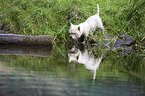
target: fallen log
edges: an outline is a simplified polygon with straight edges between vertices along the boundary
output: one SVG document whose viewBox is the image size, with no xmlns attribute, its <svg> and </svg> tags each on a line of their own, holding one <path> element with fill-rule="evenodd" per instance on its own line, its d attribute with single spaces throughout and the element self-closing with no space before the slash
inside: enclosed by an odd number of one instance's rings
<svg viewBox="0 0 145 96">
<path fill-rule="evenodd" d="M 20 45 L 34 45 L 47 46 L 52 45 L 53 41 L 53 37 L 49 35 L 45 35 L 35 36 L 29 36 L 23 35 L 9 34 L 0 34 L 0 44 L 4 44 L 9 45 L 9 44 Z"/>
</svg>

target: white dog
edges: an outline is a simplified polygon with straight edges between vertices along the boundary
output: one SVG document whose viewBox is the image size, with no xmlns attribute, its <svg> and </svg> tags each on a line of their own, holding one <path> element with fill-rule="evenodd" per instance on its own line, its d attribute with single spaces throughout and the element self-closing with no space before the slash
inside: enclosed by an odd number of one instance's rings
<svg viewBox="0 0 145 96">
<path fill-rule="evenodd" d="M 84 22 L 78 25 L 73 25 L 71 22 L 70 31 L 69 29 L 70 35 L 73 39 L 77 39 L 81 37 L 82 33 L 86 38 L 90 33 L 92 34 L 95 30 L 96 32 L 97 27 L 98 28 L 102 29 L 104 35 L 104 28 L 101 18 L 99 16 L 99 6 L 97 3 L 97 13 L 94 15 L 90 17 Z"/>
</svg>

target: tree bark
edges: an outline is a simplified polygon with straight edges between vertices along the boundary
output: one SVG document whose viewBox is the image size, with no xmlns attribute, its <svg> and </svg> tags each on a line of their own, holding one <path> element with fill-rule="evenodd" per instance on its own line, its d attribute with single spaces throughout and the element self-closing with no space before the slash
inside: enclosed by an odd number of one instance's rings
<svg viewBox="0 0 145 96">
<path fill-rule="evenodd" d="M 44 46 L 48 46 L 52 45 L 53 41 L 53 37 L 49 35 L 45 35 L 35 36 L 27 36 L 23 35 L 9 34 L 0 34 L 0 44 L 4 44 L 9 45 L 9 44 L 20 45 L 37 45 Z"/>
</svg>

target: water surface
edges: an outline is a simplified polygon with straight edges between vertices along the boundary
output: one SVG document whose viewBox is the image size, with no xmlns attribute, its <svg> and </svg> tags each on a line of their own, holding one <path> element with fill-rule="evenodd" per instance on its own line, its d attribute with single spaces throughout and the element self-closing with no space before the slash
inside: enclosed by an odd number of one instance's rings
<svg viewBox="0 0 145 96">
<path fill-rule="evenodd" d="M 0 53 L 0 96 L 145 96 L 145 70 L 144 72 L 145 66 L 145 61 L 143 55 L 139 50 L 131 52 L 126 55 L 118 55 L 124 51 L 109 50 L 111 51 L 100 50 L 99 48 L 86 46 L 76 46 L 66 47 L 66 45 L 61 44 L 61 45 L 50 47 L 39 47 L 35 46 L 33 47 L 3 46 L 0 47 L 1 50 Z"/>
</svg>

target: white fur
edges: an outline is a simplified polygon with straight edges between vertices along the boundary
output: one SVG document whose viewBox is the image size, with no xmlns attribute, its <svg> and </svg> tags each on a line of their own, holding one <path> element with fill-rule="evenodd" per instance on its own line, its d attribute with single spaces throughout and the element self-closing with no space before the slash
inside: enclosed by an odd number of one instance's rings
<svg viewBox="0 0 145 96">
<path fill-rule="evenodd" d="M 69 32 L 72 34 L 70 35 L 73 39 L 77 39 L 80 38 L 82 34 L 84 34 L 86 38 L 89 34 L 91 34 L 95 31 L 96 31 L 97 28 L 99 28 L 103 30 L 103 35 L 104 33 L 104 28 L 101 18 L 99 16 L 99 6 L 97 3 L 97 14 L 94 15 L 90 17 L 84 22 L 78 25 L 73 25 L 71 22 L 71 26 Z"/>
</svg>

